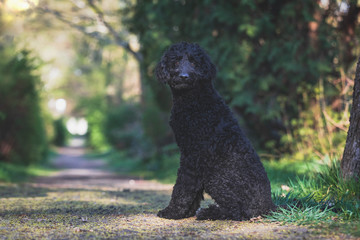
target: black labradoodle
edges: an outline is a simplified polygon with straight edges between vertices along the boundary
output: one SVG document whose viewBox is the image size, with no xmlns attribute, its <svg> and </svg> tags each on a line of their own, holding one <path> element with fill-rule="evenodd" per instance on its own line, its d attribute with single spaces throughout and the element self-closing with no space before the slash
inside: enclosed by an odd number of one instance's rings
<svg viewBox="0 0 360 240">
<path fill-rule="evenodd" d="M 205 51 L 196 44 L 182 42 L 173 45 L 165 52 L 156 68 L 156 74 L 159 81 L 170 86 L 173 97 L 173 106 L 170 121 L 176 140 L 181 152 L 180 165 L 176 181 L 168 207 L 158 212 L 158 216 L 170 219 L 180 219 L 197 215 L 197 220 L 212 219 L 223 219 L 244 220 L 268 213 L 274 206 L 271 197 L 270 183 L 264 168 L 251 144 L 242 131 L 230 110 L 213 86 L 212 81 L 216 75 L 216 68 Z M 216 203 L 205 209 L 198 210 L 204 191 L 210 195 Z"/>
</svg>

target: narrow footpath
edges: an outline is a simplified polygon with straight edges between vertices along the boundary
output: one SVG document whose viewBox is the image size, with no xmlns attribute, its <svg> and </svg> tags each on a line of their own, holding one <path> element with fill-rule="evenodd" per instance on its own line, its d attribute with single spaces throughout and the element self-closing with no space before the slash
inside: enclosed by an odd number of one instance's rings
<svg viewBox="0 0 360 240">
<path fill-rule="evenodd" d="M 32 185 L 36 187 L 55 188 L 64 188 L 93 189 L 111 190 L 118 191 L 149 190 L 171 190 L 173 185 L 163 184 L 153 181 L 142 180 L 138 178 L 122 176 L 116 174 L 109 171 L 104 160 L 100 159 L 95 159 L 87 157 L 85 153 L 85 148 L 80 146 L 78 147 L 65 147 L 57 149 L 59 154 L 53 161 L 53 166 L 60 170 L 53 175 L 47 177 L 33 178 Z"/>
</svg>

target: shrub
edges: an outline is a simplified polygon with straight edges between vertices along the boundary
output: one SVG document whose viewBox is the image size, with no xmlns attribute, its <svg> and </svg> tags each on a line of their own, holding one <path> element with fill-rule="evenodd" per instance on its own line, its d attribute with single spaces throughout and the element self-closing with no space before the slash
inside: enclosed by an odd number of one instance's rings
<svg viewBox="0 0 360 240">
<path fill-rule="evenodd" d="M 132 147 L 137 139 L 137 135 L 140 135 L 138 120 L 137 111 L 136 107 L 130 104 L 123 104 L 118 107 L 110 109 L 106 117 L 105 124 L 105 135 L 110 144 L 117 149 L 128 149 Z"/>
<path fill-rule="evenodd" d="M 39 78 L 34 73 L 35 68 L 34 59 L 30 58 L 28 51 L 22 51 L 14 55 L 11 52 L 11 47 L 5 49 L 0 49 L 0 94 L 1 98 L 0 105 L 0 161 L 4 161 L 9 162 L 26 165 L 38 162 L 45 159 L 47 154 L 47 141 L 45 129 L 41 111 L 39 104 L 40 100 L 38 91 L 40 83 Z"/>
<path fill-rule="evenodd" d="M 53 121 L 54 133 L 53 143 L 57 146 L 63 146 L 65 145 L 67 140 L 68 134 L 63 118 L 60 118 Z"/>
<path fill-rule="evenodd" d="M 90 97 L 81 99 L 78 104 L 78 109 L 84 109 L 84 116 L 88 123 L 87 144 L 94 149 L 101 151 L 105 151 L 109 149 L 109 145 L 105 136 L 104 131 L 104 126 L 106 119 L 106 102 L 102 95 L 95 95 Z"/>
<path fill-rule="evenodd" d="M 146 136 L 156 147 L 158 149 L 163 146 L 167 145 L 169 141 L 168 136 L 172 137 L 167 121 L 168 117 L 163 114 L 157 106 L 153 104 L 149 104 L 149 106 L 144 110 L 143 114 L 142 125 Z"/>
</svg>

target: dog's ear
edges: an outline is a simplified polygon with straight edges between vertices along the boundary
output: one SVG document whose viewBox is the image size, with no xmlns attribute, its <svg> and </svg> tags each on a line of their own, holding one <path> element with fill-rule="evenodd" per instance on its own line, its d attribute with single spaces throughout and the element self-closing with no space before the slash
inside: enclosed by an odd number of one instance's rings
<svg viewBox="0 0 360 240">
<path fill-rule="evenodd" d="M 165 64 L 165 62 L 163 58 L 162 58 L 160 62 L 157 65 L 155 69 L 155 73 L 157 80 L 165 85 L 170 77 L 170 75 Z"/>
<path fill-rule="evenodd" d="M 214 79 L 216 77 L 217 71 L 216 67 L 211 61 L 209 57 L 209 60 L 208 65 L 209 71 L 208 69 L 209 79 Z"/>
<path fill-rule="evenodd" d="M 204 78 L 211 80 L 212 80 L 216 77 L 217 71 L 216 67 L 212 62 L 209 56 L 204 52 L 204 64 L 203 69 L 204 67 L 204 74 L 207 76 Z"/>
<path fill-rule="evenodd" d="M 207 53 L 203 48 L 201 48 L 199 44 L 195 43 L 193 44 L 192 45 L 194 53 L 202 60 L 202 62 L 201 67 L 203 71 L 205 76 L 203 77 L 206 79 L 212 80 L 216 77 L 217 71 L 216 66 L 212 63 L 211 59 Z"/>
</svg>

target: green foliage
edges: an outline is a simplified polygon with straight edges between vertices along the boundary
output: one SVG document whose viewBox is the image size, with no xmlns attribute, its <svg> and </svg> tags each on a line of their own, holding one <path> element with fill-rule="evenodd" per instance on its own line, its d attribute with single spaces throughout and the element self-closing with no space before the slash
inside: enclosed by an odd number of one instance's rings
<svg viewBox="0 0 360 240">
<path fill-rule="evenodd" d="M 130 99 L 126 100 L 123 90 L 127 63 L 127 57 L 125 53 L 117 47 L 109 46 L 101 42 L 93 42 L 88 39 L 75 40 L 77 54 L 76 55 L 75 63 L 68 73 L 69 77 L 66 83 L 66 94 L 75 104 L 75 108 L 73 112 L 78 116 L 84 117 L 88 122 L 89 131 L 88 138 L 88 145 L 98 151 L 106 151 L 113 147 L 117 149 L 129 149 L 136 145 L 141 146 L 142 130 L 140 126 L 139 108 L 135 102 Z"/>
<path fill-rule="evenodd" d="M 1 98 L 0 105 L 0 161 L 14 163 L 24 165 L 28 165 L 34 163 L 38 163 L 45 160 L 47 155 L 48 147 L 44 124 L 41 110 L 39 104 L 40 100 L 39 96 L 40 82 L 38 77 L 34 73 L 36 67 L 33 60 L 30 56 L 29 52 L 24 50 L 14 54 L 12 47 L 8 46 L 5 50 L 0 48 L 0 94 Z"/>
<path fill-rule="evenodd" d="M 327 153 L 331 156 L 338 155 L 344 140 L 344 133 L 338 134 L 339 129 L 332 130 L 330 137 L 324 138 L 320 133 L 327 133 L 330 121 L 338 119 L 332 115 L 340 115 L 346 105 L 333 105 L 340 99 L 348 100 L 342 96 L 342 91 L 334 82 L 348 66 L 341 65 L 338 59 L 347 53 L 340 52 L 341 39 L 337 37 L 339 29 L 333 21 L 341 21 L 336 17 L 336 3 L 331 2 L 328 10 L 320 6 L 318 2 L 310 0 L 302 1 L 263 0 L 251 1 L 228 1 L 222 2 L 202 0 L 198 1 L 140 1 L 128 8 L 125 22 L 131 31 L 139 36 L 144 59 L 141 65 L 147 85 L 151 88 L 155 101 L 161 110 L 169 111 L 170 95 L 155 79 L 153 74 L 155 66 L 166 47 L 175 42 L 184 41 L 196 42 L 206 49 L 218 68 L 218 74 L 215 85 L 235 111 L 242 114 L 241 121 L 255 144 L 268 152 L 274 153 L 295 152 L 302 149 L 310 151 L 302 153 L 303 157 L 310 158 L 310 152 L 321 152 L 317 155 L 323 158 Z M 327 113 L 332 119 L 323 117 L 323 107 L 314 115 L 309 115 L 315 104 L 327 106 Z M 321 99 L 318 91 L 321 81 L 323 89 Z M 316 117 L 317 126 L 311 123 L 312 117 Z M 314 133 L 319 133 L 312 139 L 307 138 Z M 315 147 L 315 151 L 307 147 L 311 144 Z M 312 31 L 312 26 L 316 26 L 316 30 Z M 320 124 L 325 119 L 326 123 Z"/>
<path fill-rule="evenodd" d="M 348 107 L 344 107 L 341 111 L 337 110 L 335 111 L 332 106 L 328 106 L 324 97 L 326 92 L 331 92 L 331 89 L 325 89 L 321 79 L 319 86 L 314 89 L 314 99 L 305 101 L 307 106 L 302 108 L 297 119 L 292 119 L 287 128 L 293 130 L 286 133 L 281 140 L 282 144 L 289 149 L 292 149 L 292 156 L 297 160 L 320 158 L 323 159 L 327 157 L 334 158 L 338 158 L 342 153 L 345 145 L 348 126 L 349 112 Z M 333 96 L 336 100 L 336 108 L 339 108 L 339 106 L 349 106 L 352 92 L 350 87 L 345 87 L 344 82 L 337 81 L 328 79 L 328 82 L 341 91 L 343 95 L 341 96 Z M 304 96 L 304 99 L 308 99 L 307 92 L 306 90 L 300 90 Z"/>
<path fill-rule="evenodd" d="M 130 149 L 136 145 L 139 140 L 137 136 L 142 133 L 140 129 L 139 131 L 138 111 L 136 106 L 129 104 L 124 103 L 118 107 L 111 108 L 106 116 L 105 127 L 105 134 L 107 139 L 111 145 L 120 150 Z"/>
<path fill-rule="evenodd" d="M 85 117 L 88 122 L 88 142 L 89 146 L 93 147 L 95 150 L 104 151 L 109 149 L 109 145 L 105 136 L 104 132 L 105 132 L 104 128 L 106 120 L 106 103 L 101 95 L 97 96 L 86 98 L 82 99 L 82 100 L 79 104 L 79 108 L 85 109 Z"/>
<path fill-rule="evenodd" d="M 145 135 L 156 145 L 154 146 L 161 146 L 162 142 L 169 132 L 168 122 L 167 120 L 167 116 L 164 116 L 157 106 L 155 105 L 149 105 L 143 112 L 142 120 L 142 124 L 144 131 Z"/>
<path fill-rule="evenodd" d="M 154 178 L 159 179 L 159 181 L 166 183 L 175 183 L 175 182 L 177 178 L 177 171 L 180 165 L 180 154 L 175 154 L 170 152 L 166 154 L 158 156 L 157 157 L 152 159 L 152 162 L 149 163 L 148 168 L 149 169 L 154 171 L 150 172 L 153 173 L 148 176 L 150 178 Z M 169 150 L 173 149 L 178 147 L 174 145 L 167 146 Z"/>
<path fill-rule="evenodd" d="M 26 173 L 27 167 L 26 167 L 19 165 L 15 165 L 8 163 L 0 162 L 0 179 L 1 181 L 10 182 L 23 181 L 28 177 Z"/>
<path fill-rule="evenodd" d="M 60 118 L 53 121 L 54 132 L 53 143 L 57 146 L 64 146 L 66 143 L 69 135 L 65 125 L 64 118 Z"/>
<path fill-rule="evenodd" d="M 24 166 L 17 164 L 8 163 L 0 162 L 0 180 L 4 182 L 23 182 L 27 180 L 32 177 L 41 176 L 45 176 L 49 175 L 54 172 L 54 170 L 46 166 L 32 165 L 28 166 Z"/>
<path fill-rule="evenodd" d="M 177 170 L 180 163 L 179 158 L 179 154 L 175 153 L 177 146 L 173 145 L 168 145 L 170 146 L 165 146 L 159 150 L 162 154 L 154 154 L 147 157 L 145 163 L 143 158 L 130 155 L 125 151 L 113 151 L 105 158 L 108 162 L 112 170 L 116 170 L 118 172 L 147 179 L 155 179 L 161 182 L 174 184 L 177 176 Z"/>
</svg>

